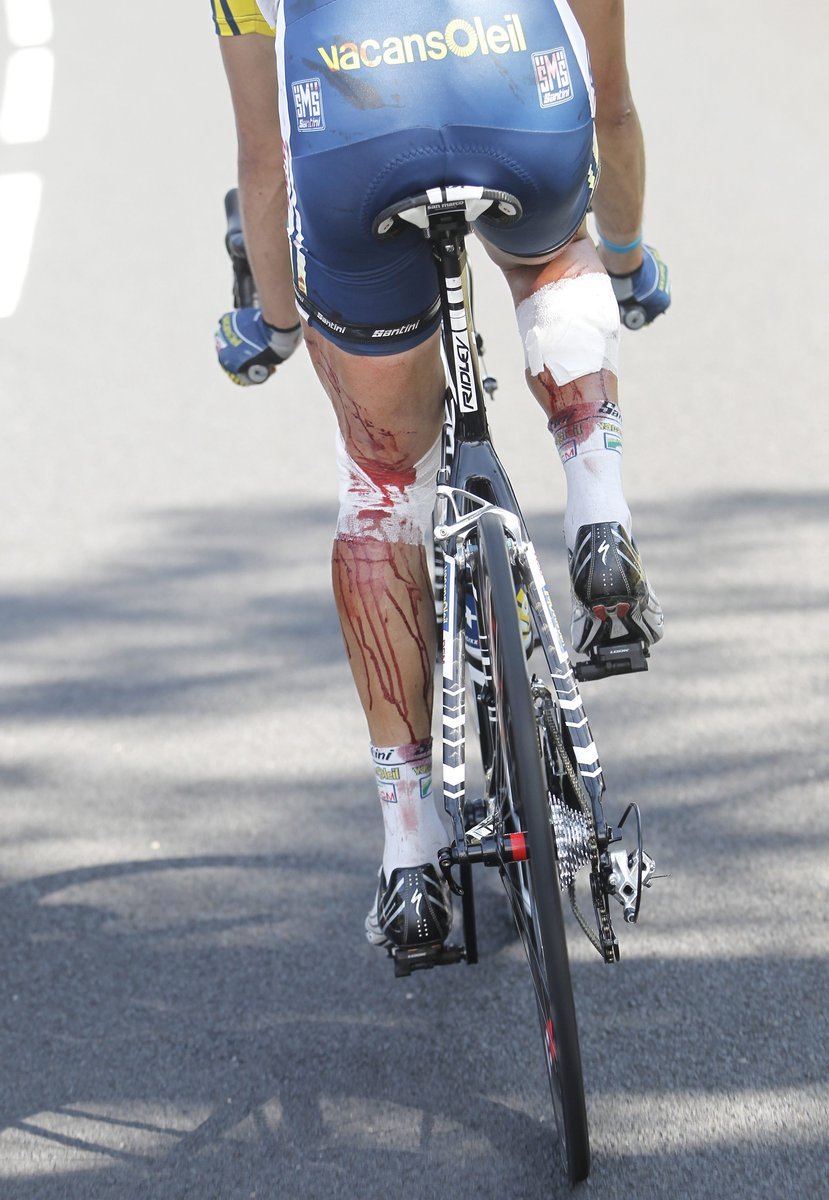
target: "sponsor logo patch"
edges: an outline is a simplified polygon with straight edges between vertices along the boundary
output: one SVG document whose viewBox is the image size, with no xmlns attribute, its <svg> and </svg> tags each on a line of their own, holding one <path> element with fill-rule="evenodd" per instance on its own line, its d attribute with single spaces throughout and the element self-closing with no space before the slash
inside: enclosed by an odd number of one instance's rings
<svg viewBox="0 0 829 1200">
<path fill-rule="evenodd" d="M 604 399 L 599 409 L 600 416 L 611 418 L 620 421 L 621 419 L 621 413 L 615 402 L 609 399 Z"/>
<path fill-rule="evenodd" d="M 576 456 L 577 452 L 577 446 L 575 440 L 570 440 L 559 445 L 559 452 L 562 463 L 570 460 Z"/>
<path fill-rule="evenodd" d="M 622 442 L 618 434 L 614 433 L 604 432 L 604 444 L 607 449 L 621 453 L 622 449 Z"/>
<path fill-rule="evenodd" d="M 305 256 L 301 250 L 297 249 L 295 255 L 295 276 L 297 288 L 303 295 L 307 295 L 306 262 Z"/>
<path fill-rule="evenodd" d="M 532 58 L 535 74 L 540 106 L 544 108 L 560 104 L 573 98 L 573 89 L 567 56 L 564 46 L 549 50 L 533 53 Z"/>
<path fill-rule="evenodd" d="M 382 786 L 378 790 L 380 799 L 383 803 L 392 804 L 397 804 L 398 800 L 395 784 L 387 784 Z"/>
<path fill-rule="evenodd" d="M 457 383 L 459 388 L 458 402 L 462 412 L 477 412 L 477 401 L 474 393 L 471 369 L 471 352 L 469 340 L 465 331 L 455 331 L 453 335 Z"/>
<path fill-rule="evenodd" d="M 324 110 L 321 89 L 321 81 L 318 77 L 293 82 L 292 87 L 294 102 L 297 128 L 298 132 L 311 132 L 325 129 Z"/>
<path fill-rule="evenodd" d="M 381 40 L 373 37 L 317 47 L 318 54 L 327 69 L 332 72 L 374 68 L 384 65 L 398 66 L 446 59 L 450 54 L 464 59 L 474 55 L 499 55 L 526 51 L 527 47 L 519 15 L 514 13 L 505 15 L 503 24 L 485 25 L 480 15 L 467 18 L 456 17 L 449 21 L 444 29 L 386 37 Z"/>
<path fill-rule="evenodd" d="M 377 766 L 375 769 L 375 774 L 378 781 L 383 782 L 396 781 L 400 779 L 400 768 L 396 766 L 392 767 L 382 766 Z"/>
<path fill-rule="evenodd" d="M 378 328 L 372 332 L 372 338 L 381 338 L 394 336 L 398 336 L 409 333 L 417 332 L 420 328 L 421 322 L 418 320 L 396 327 L 388 328 Z"/>
</svg>

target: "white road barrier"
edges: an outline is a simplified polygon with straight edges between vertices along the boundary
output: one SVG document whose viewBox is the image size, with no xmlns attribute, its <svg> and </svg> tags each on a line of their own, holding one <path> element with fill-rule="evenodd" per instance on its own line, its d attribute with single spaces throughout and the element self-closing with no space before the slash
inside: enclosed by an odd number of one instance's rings
<svg viewBox="0 0 829 1200">
<path fill-rule="evenodd" d="M 48 132 L 51 109 L 54 68 L 54 55 L 47 47 L 34 47 L 15 51 L 8 59 L 0 115 L 0 140 L 9 145 L 31 143 L 43 140 Z"/>
<path fill-rule="evenodd" d="M 41 46 L 51 39 L 53 31 L 53 20 L 50 0 L 5 0 L 7 29 L 10 42 L 17 47 Z"/>
<path fill-rule="evenodd" d="M 13 146 L 38 142 L 45 138 L 49 130 L 54 76 L 54 54 L 45 44 L 52 38 L 54 26 L 50 0 L 4 0 L 8 40 L 14 49 L 5 65 L 0 103 L 0 142 Z M 41 177 L 31 171 L 0 175 L 0 318 L 12 316 L 18 305 L 28 269 L 43 190 Z"/>
<path fill-rule="evenodd" d="M 19 173 L 0 176 L 0 277 L 0 318 L 11 316 L 17 308 L 28 268 L 40 206 L 42 191 L 41 177 L 33 173 Z"/>
</svg>

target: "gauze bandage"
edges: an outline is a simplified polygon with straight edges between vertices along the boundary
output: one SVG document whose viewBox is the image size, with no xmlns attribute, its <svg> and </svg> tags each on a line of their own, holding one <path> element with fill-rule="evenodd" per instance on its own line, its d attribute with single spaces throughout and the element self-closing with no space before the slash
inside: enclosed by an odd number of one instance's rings
<svg viewBox="0 0 829 1200">
<path fill-rule="evenodd" d="M 413 467 L 400 470 L 385 469 L 378 464 L 369 472 L 351 459 L 339 430 L 336 436 L 336 451 L 340 504 L 336 537 L 347 540 L 368 538 L 381 541 L 421 544 L 432 535 L 437 473 L 440 465 L 440 436 L 429 451 Z"/>
<path fill-rule="evenodd" d="M 516 312 L 519 328 L 524 344 L 526 365 L 533 376 L 539 375 L 547 368 L 559 386 L 591 373 L 606 369 L 618 376 L 618 346 L 620 327 L 618 306 L 609 277 L 604 273 L 593 272 L 547 284 L 518 305 Z"/>
</svg>

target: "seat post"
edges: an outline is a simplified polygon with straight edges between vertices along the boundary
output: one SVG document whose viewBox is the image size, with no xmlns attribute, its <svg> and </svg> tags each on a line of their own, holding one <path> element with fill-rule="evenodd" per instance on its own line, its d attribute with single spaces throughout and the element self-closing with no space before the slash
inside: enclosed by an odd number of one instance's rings
<svg viewBox="0 0 829 1200">
<path fill-rule="evenodd" d="M 456 400 L 455 437 L 468 442 L 488 440 L 489 434 L 472 312 L 465 240 L 471 223 L 481 218 L 504 225 L 512 225 L 521 219 L 523 212 L 520 200 L 508 192 L 466 184 L 454 185 L 442 184 L 400 200 L 384 209 L 373 219 L 372 231 L 380 240 L 394 237 L 407 227 L 418 229 L 429 240 L 437 271 L 442 321 L 442 340 Z"/>
<path fill-rule="evenodd" d="M 463 203 L 456 208 L 429 213 L 428 235 L 438 275 L 442 320 L 442 336 L 445 354 L 457 402 L 456 438 L 472 441 L 489 439 L 484 390 L 481 379 L 470 298 L 466 243 L 469 227 Z"/>
</svg>

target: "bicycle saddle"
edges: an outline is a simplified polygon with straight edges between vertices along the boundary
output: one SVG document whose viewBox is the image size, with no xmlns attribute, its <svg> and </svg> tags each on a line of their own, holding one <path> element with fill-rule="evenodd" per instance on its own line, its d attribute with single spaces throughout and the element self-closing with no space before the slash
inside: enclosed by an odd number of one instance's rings
<svg viewBox="0 0 829 1200">
<path fill-rule="evenodd" d="M 513 224 L 522 218 L 523 210 L 520 201 L 508 192 L 469 185 L 445 185 L 428 189 L 424 192 L 407 197 L 385 208 L 375 217 L 372 227 L 373 235 L 381 239 L 395 237 L 406 225 L 418 227 L 428 236 L 430 218 L 443 213 L 462 212 L 467 222 L 471 223 L 483 216 L 500 224 Z"/>
</svg>

